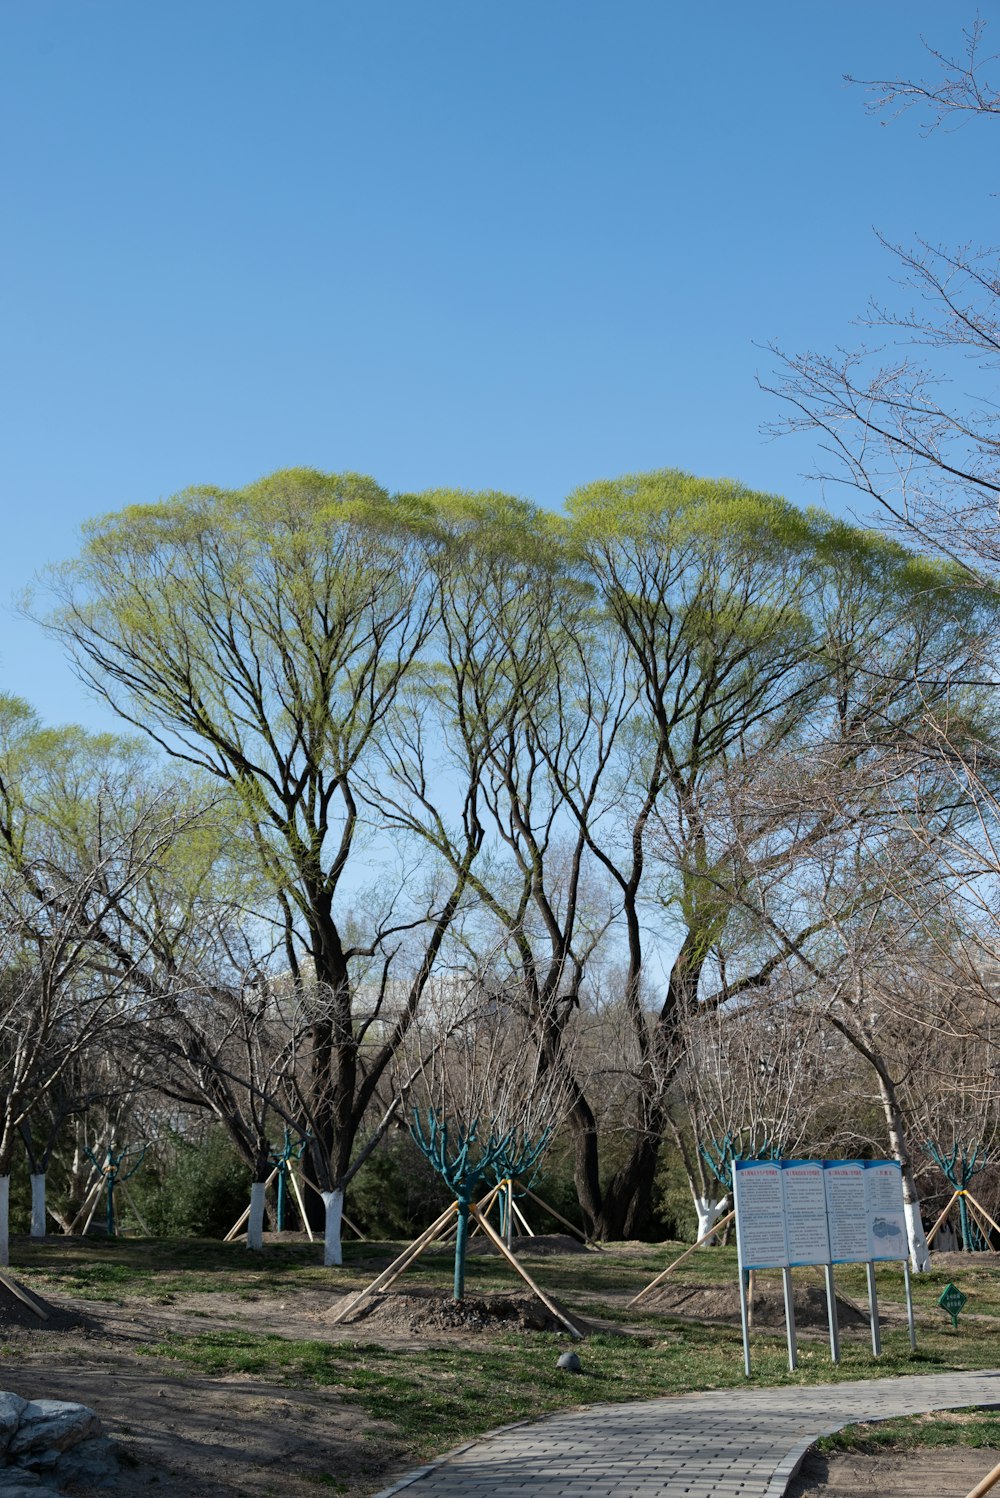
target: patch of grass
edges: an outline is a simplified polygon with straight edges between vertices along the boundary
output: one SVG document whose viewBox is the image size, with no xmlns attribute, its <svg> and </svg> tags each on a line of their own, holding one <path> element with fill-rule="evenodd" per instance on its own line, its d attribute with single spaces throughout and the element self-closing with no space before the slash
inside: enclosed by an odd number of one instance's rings
<svg viewBox="0 0 1000 1498">
<path fill-rule="evenodd" d="M 868 1454 L 875 1454 L 889 1450 L 908 1450 L 924 1447 L 966 1445 L 978 1448 L 1000 1448 L 1000 1410 L 972 1408 L 899 1418 L 878 1422 L 855 1424 L 818 1441 L 815 1449 L 825 1454 L 846 1452 Z"/>
<path fill-rule="evenodd" d="M 567 1340 L 557 1335 L 508 1336 L 476 1346 L 386 1349 L 372 1343 L 300 1341 L 246 1332 L 216 1332 L 194 1336 L 172 1335 L 144 1349 L 148 1355 L 166 1358 L 207 1376 L 257 1376 L 273 1382 L 334 1387 L 378 1422 L 389 1425 L 413 1456 L 424 1458 L 494 1427 L 563 1408 L 596 1402 L 617 1402 L 691 1391 L 744 1385 L 739 1329 L 675 1325 L 656 1338 L 594 1335 L 579 1348 L 584 1373 L 574 1376 L 558 1372 L 555 1363 Z M 859 1346 L 845 1347 L 843 1364 L 834 1370 L 822 1345 L 801 1347 L 799 1372 L 788 1374 L 783 1339 L 762 1336 L 754 1340 L 756 1384 L 793 1384 L 923 1371 L 948 1365 L 938 1352 L 910 1353 L 906 1333 L 887 1332 L 880 1362 Z"/>
</svg>

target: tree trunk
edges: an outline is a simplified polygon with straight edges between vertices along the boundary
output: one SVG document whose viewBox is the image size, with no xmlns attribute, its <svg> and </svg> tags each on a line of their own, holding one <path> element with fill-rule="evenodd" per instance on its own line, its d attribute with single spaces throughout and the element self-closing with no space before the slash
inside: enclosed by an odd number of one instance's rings
<svg viewBox="0 0 1000 1498">
<path fill-rule="evenodd" d="M 340 1266 L 342 1262 L 342 1240 L 341 1235 L 344 1191 L 336 1189 L 331 1191 L 323 1191 L 322 1196 L 324 1207 L 324 1266 L 329 1267 Z"/>
<path fill-rule="evenodd" d="M 909 1153 L 906 1145 L 902 1114 L 897 1101 L 895 1085 L 885 1072 L 877 1068 L 880 1092 L 893 1156 L 901 1166 L 904 1208 L 909 1243 L 911 1266 L 916 1273 L 927 1272 L 930 1268 L 930 1259 L 920 1211 L 920 1205 Z"/>
<path fill-rule="evenodd" d="M 701 1195 L 694 1195 L 693 1199 L 697 1216 L 697 1228 L 696 1241 L 704 1239 L 706 1246 L 715 1242 L 715 1235 L 707 1236 L 728 1205 L 728 1197 L 724 1196 L 717 1200 Z"/>
<path fill-rule="evenodd" d="M 247 1249 L 259 1252 L 263 1247 L 263 1238 L 266 1186 L 263 1180 L 252 1182 L 250 1198 L 250 1211 L 247 1228 Z"/>
<path fill-rule="evenodd" d="M 46 1234 L 46 1176 L 44 1172 L 30 1174 L 31 1198 L 31 1218 L 30 1237 L 35 1238 L 44 1238 Z"/>
<path fill-rule="evenodd" d="M 0 1175 L 0 1267 L 8 1267 L 10 1262 L 9 1241 L 9 1194 L 10 1178 L 9 1174 Z"/>
</svg>

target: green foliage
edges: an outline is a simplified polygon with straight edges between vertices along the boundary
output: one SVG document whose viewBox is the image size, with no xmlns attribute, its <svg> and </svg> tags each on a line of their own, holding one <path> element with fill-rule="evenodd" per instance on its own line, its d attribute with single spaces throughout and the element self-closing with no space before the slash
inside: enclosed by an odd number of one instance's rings
<svg viewBox="0 0 1000 1498">
<path fill-rule="evenodd" d="M 170 1238 L 225 1236 L 249 1201 L 250 1173 L 221 1128 L 212 1128 L 198 1141 L 175 1135 L 151 1149 L 138 1172 L 128 1181 L 128 1194 L 133 1197 L 146 1224 L 155 1235 Z M 127 1223 L 129 1215 L 127 1201 L 120 1197 L 117 1205 Z"/>
</svg>

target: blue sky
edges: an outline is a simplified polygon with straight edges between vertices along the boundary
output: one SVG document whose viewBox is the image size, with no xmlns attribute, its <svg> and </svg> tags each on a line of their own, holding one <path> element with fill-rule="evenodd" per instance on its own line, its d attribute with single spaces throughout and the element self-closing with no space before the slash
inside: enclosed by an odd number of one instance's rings
<svg viewBox="0 0 1000 1498">
<path fill-rule="evenodd" d="M 0 603 L 74 548 L 86 517 L 205 482 L 234 486 L 291 463 L 370 472 L 390 488 L 503 488 L 554 505 L 579 482 L 661 465 L 738 478 L 807 503 L 823 496 L 800 478 L 813 459 L 807 442 L 769 441 L 759 430 L 775 410 L 754 384 L 770 338 L 794 350 L 853 341 L 850 321 L 891 274 L 871 228 L 901 239 L 996 241 L 995 138 L 979 124 L 923 138 L 913 117 L 883 127 L 841 77 L 926 72 L 920 37 L 957 49 L 965 8 L 915 0 L 686 0 L 287 0 L 0 0 L 0 131 L 3 191 L 0 492 L 5 520 Z M 0 637 L 0 687 L 29 696 L 48 719 L 108 723 L 36 628 L 8 610 Z M 980 5 L 1000 49 L 1000 3 Z"/>
</svg>

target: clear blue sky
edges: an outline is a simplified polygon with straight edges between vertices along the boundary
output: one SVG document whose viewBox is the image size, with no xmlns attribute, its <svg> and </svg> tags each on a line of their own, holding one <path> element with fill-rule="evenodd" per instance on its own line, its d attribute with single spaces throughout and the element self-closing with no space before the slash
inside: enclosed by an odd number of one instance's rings
<svg viewBox="0 0 1000 1498">
<path fill-rule="evenodd" d="M 556 505 L 574 485 L 600 476 L 667 465 L 740 478 L 804 503 L 822 497 L 799 477 L 811 465 L 809 446 L 760 436 L 773 407 L 753 382 L 768 360 L 755 343 L 823 348 L 855 338 L 848 324 L 889 273 L 871 226 L 901 238 L 996 240 L 997 137 L 979 125 L 922 139 L 913 118 L 881 127 L 841 76 L 923 72 L 920 36 L 957 48 L 966 7 L 917 0 L 492 0 L 0 0 L 0 128 L 3 200 L 0 483 L 4 517 L 0 603 L 47 563 L 72 553 L 84 518 L 203 481 L 233 486 L 289 464 L 369 471 L 390 488 L 498 487 Z M 106 722 L 35 628 L 7 611 L 0 640 L 0 687 L 29 696 L 50 720 Z M 1000 3 L 980 5 L 1000 51 Z"/>
</svg>

